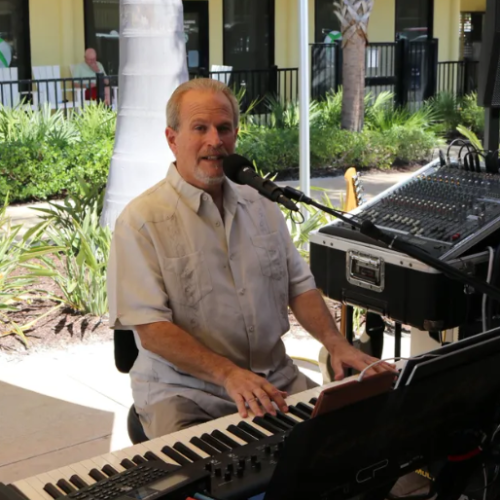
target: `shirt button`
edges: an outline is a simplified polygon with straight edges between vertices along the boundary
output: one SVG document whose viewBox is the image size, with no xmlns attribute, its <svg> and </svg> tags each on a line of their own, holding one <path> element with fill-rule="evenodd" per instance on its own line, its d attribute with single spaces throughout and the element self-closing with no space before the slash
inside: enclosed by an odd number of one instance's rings
<svg viewBox="0 0 500 500">
<path fill-rule="evenodd" d="M 208 196 L 207 194 L 203 194 L 202 197 L 203 200 L 206 201 L 208 200 Z"/>
<path fill-rule="evenodd" d="M 244 295 L 245 293 L 245 289 L 243 288 L 244 289 L 240 289 L 239 292 L 240 295 Z"/>
<path fill-rule="evenodd" d="M 218 227 L 221 225 L 219 221 L 218 220 L 215 224 L 217 228 Z"/>
<path fill-rule="evenodd" d="M 254 330 L 254 326 L 250 326 L 249 329 L 250 332 L 253 332 Z"/>
</svg>

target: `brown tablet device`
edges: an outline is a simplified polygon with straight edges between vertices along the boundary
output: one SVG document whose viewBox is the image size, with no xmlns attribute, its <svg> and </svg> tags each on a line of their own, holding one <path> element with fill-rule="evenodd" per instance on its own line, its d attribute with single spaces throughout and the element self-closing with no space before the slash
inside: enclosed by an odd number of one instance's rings
<svg viewBox="0 0 500 500">
<path fill-rule="evenodd" d="M 328 388 L 321 392 L 315 405 L 313 410 L 312 417 L 318 416 L 371 397 L 387 392 L 392 389 L 394 383 L 398 375 L 389 371 L 385 371 L 371 376 L 364 376 L 361 381 L 354 380 Z"/>
</svg>

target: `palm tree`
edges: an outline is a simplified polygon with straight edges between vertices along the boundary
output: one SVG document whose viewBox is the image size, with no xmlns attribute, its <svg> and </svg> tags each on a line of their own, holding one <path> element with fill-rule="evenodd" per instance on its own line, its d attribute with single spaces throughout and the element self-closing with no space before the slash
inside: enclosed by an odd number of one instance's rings
<svg viewBox="0 0 500 500">
<path fill-rule="evenodd" d="M 173 156 L 167 144 L 164 133 L 166 126 L 166 103 L 177 86 L 188 79 L 183 21 L 183 9 L 182 0 L 120 0 L 120 39 L 119 100 L 116 136 L 107 185 L 101 224 L 110 226 L 113 230 L 116 219 L 129 201 L 162 179 Z"/>
<path fill-rule="evenodd" d="M 343 54 L 343 97 L 341 127 L 353 131 L 359 131 L 363 128 L 364 106 L 365 72 L 365 52 L 368 39 L 368 26 L 369 18 L 373 8 L 374 0 L 339 0 L 335 5 L 335 12 L 341 23 Z"/>
</svg>

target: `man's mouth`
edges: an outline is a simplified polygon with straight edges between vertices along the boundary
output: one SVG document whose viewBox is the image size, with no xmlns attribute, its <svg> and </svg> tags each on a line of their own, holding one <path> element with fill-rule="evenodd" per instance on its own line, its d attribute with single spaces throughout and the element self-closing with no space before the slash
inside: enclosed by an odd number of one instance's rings
<svg viewBox="0 0 500 500">
<path fill-rule="evenodd" d="M 223 159 L 224 157 L 224 155 L 210 155 L 208 156 L 202 156 L 203 161 L 204 160 L 213 161 L 218 161 Z"/>
</svg>

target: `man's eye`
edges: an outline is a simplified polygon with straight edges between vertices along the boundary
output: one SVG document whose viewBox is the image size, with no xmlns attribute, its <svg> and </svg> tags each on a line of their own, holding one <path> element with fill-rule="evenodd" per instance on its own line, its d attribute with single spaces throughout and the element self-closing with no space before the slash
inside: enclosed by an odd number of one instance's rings
<svg viewBox="0 0 500 500">
<path fill-rule="evenodd" d="M 205 130 L 205 126 L 199 125 L 200 126 L 196 126 L 195 129 L 196 130 L 202 131 Z"/>
</svg>

